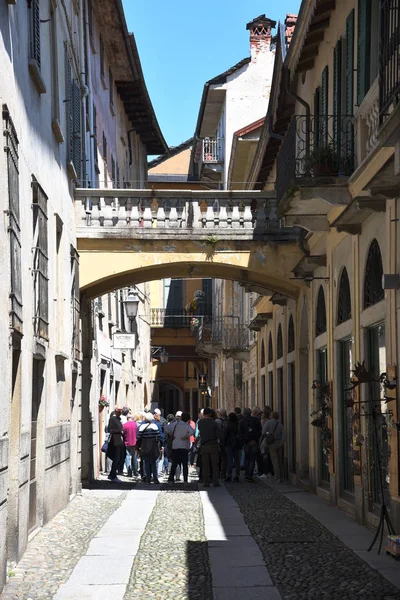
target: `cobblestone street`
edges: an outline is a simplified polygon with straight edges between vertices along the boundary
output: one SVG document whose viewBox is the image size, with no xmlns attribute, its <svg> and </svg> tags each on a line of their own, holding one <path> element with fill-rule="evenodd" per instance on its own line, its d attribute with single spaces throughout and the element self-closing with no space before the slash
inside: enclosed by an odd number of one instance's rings
<svg viewBox="0 0 400 600">
<path fill-rule="evenodd" d="M 398 565 L 383 553 L 378 557 L 375 548 L 369 555 L 365 551 L 372 533 L 347 519 L 343 513 L 326 505 L 317 497 L 287 485 L 273 486 L 258 482 L 254 484 L 240 483 L 205 491 L 194 482 L 189 484 L 153 486 L 139 485 L 130 490 L 106 489 L 86 490 L 30 541 L 27 551 L 18 566 L 9 569 L 9 581 L 0 600 L 90 600 L 104 597 L 113 600 L 153 599 L 158 600 L 247 600 L 288 600 L 337 599 L 400 600 L 400 581 Z"/>
</svg>

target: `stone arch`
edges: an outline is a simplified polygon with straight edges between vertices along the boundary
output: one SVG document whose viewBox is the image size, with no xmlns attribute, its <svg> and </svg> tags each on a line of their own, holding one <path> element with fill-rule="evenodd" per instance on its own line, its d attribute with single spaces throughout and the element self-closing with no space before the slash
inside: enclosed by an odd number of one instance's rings
<svg viewBox="0 0 400 600">
<path fill-rule="evenodd" d="M 308 306 L 306 301 L 304 301 L 300 317 L 299 354 L 299 401 L 298 422 L 299 430 L 296 436 L 298 443 L 298 450 L 297 454 L 298 460 L 298 465 L 296 465 L 296 472 L 301 479 L 309 479 L 309 432 L 310 422 L 309 417 L 310 411 L 309 400 L 310 396 L 309 373 L 309 353 L 308 349 L 309 341 L 309 329 Z"/>
<path fill-rule="evenodd" d="M 365 309 L 375 304 L 384 299 L 384 290 L 382 286 L 383 266 L 380 248 L 378 241 L 374 238 L 371 242 L 368 250 L 364 275 L 363 307 Z"/>
</svg>

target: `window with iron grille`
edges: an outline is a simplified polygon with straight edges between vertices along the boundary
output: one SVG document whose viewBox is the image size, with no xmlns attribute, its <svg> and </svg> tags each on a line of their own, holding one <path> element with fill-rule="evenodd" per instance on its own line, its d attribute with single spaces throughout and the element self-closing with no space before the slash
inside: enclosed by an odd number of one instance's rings
<svg viewBox="0 0 400 600">
<path fill-rule="evenodd" d="M 288 327 L 288 353 L 293 352 L 295 349 L 295 339 L 294 324 L 293 317 L 294 316 L 290 315 Z"/>
<path fill-rule="evenodd" d="M 39 0 L 31 0 L 31 7 L 28 13 L 29 17 L 29 58 L 36 61 L 37 65 L 40 71 L 41 63 L 40 34 L 40 11 Z"/>
<path fill-rule="evenodd" d="M 77 251 L 71 244 L 70 249 L 71 277 L 71 305 L 72 327 L 72 355 L 75 361 L 80 359 L 81 346 L 80 325 L 80 305 L 79 282 L 79 256 Z"/>
<path fill-rule="evenodd" d="M 43 190 L 34 177 L 32 183 L 33 236 L 33 242 L 32 246 L 33 254 L 33 266 L 32 270 L 33 278 L 34 311 L 33 318 L 34 334 L 38 337 L 49 340 L 48 304 L 48 238 L 47 197 Z"/>
<path fill-rule="evenodd" d="M 324 291 L 322 285 L 321 285 L 318 292 L 317 304 L 316 317 L 316 337 L 326 332 L 327 327 L 326 314 L 326 308 Z"/>
<path fill-rule="evenodd" d="M 264 342 L 262 339 L 261 350 L 261 369 L 265 367 L 265 349 Z"/>
<path fill-rule="evenodd" d="M 3 123 L 3 130 L 5 142 L 5 150 L 7 157 L 8 211 L 8 226 L 11 268 L 10 287 L 10 326 L 15 332 L 23 333 L 22 296 L 21 253 L 20 201 L 19 203 L 19 159 L 18 140 L 14 126 L 8 110 L 7 105 L 3 105 L 2 109 Z"/>
<path fill-rule="evenodd" d="M 270 332 L 269 336 L 268 347 L 268 363 L 272 363 L 273 361 L 273 348 L 272 335 Z"/>
<path fill-rule="evenodd" d="M 382 259 L 379 245 L 376 239 L 373 239 L 370 245 L 367 258 L 364 283 L 364 309 L 373 305 L 384 299 L 384 291 L 382 285 L 383 270 Z"/>
<path fill-rule="evenodd" d="M 341 275 L 339 287 L 338 298 L 337 325 L 338 325 L 350 319 L 351 317 L 351 300 L 350 287 L 347 269 L 344 267 Z"/>
<path fill-rule="evenodd" d="M 82 176 L 82 157 L 81 134 L 81 92 L 79 82 L 72 77 L 72 66 L 67 44 L 65 44 L 65 62 L 66 84 L 66 97 L 65 101 L 66 109 L 67 133 L 67 140 L 68 144 L 67 151 L 67 160 L 74 168 L 77 179 L 80 180 Z"/>
<path fill-rule="evenodd" d="M 277 359 L 279 359 L 283 357 L 283 347 L 282 328 L 280 324 L 278 328 L 277 339 Z"/>
</svg>

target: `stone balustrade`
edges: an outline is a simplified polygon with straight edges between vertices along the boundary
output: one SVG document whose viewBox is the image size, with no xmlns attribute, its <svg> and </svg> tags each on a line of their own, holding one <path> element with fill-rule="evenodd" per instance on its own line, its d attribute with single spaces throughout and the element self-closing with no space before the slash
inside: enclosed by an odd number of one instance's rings
<svg viewBox="0 0 400 600">
<path fill-rule="evenodd" d="M 96 237 L 96 232 L 104 236 L 104 230 L 113 231 L 116 237 L 128 235 L 139 237 L 154 234 L 156 229 L 158 234 L 171 234 L 185 231 L 201 237 L 210 236 L 217 229 L 219 238 L 225 234 L 230 237 L 234 235 L 249 234 L 280 228 L 276 215 L 276 204 L 273 192 L 241 191 L 136 190 L 132 189 L 89 189 L 79 188 L 75 190 L 76 222 L 79 237 L 85 236 Z"/>
</svg>

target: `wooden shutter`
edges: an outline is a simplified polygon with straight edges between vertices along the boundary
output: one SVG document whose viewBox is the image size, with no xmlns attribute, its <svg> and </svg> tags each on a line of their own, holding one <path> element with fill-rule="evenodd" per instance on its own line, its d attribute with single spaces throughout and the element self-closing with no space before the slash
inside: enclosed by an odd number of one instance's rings
<svg viewBox="0 0 400 600">
<path fill-rule="evenodd" d="M 314 100 L 314 145 L 313 143 L 315 149 L 319 147 L 320 142 L 321 124 L 320 119 L 321 89 L 319 86 L 315 91 Z"/>
<path fill-rule="evenodd" d="M 371 0 L 359 0 L 358 5 L 358 46 L 357 53 L 357 104 L 360 105 L 370 86 L 370 38 L 371 16 Z"/>
<path fill-rule="evenodd" d="M 326 145 L 328 136 L 328 112 L 329 76 L 329 70 L 327 65 L 322 72 L 321 90 L 320 99 L 320 109 L 321 131 L 321 138 L 320 142 Z"/>
<path fill-rule="evenodd" d="M 40 11 L 39 0 L 32 0 L 30 12 L 30 20 L 31 18 L 30 27 L 30 58 L 36 60 L 39 70 L 41 65 L 40 40 Z"/>
<path fill-rule="evenodd" d="M 73 102 L 72 98 L 73 94 L 72 89 L 72 69 L 67 45 L 65 42 L 65 62 L 66 86 L 65 101 L 66 111 L 67 133 L 67 162 L 73 162 Z"/>
<path fill-rule="evenodd" d="M 75 360 L 79 360 L 80 358 L 81 345 L 80 330 L 80 304 L 79 281 L 79 256 L 77 251 L 71 244 L 70 249 L 71 271 L 71 312 L 73 329 L 72 334 L 72 355 Z"/>
<path fill-rule="evenodd" d="M 341 144 L 341 116 L 342 112 L 341 108 L 342 88 L 341 81 L 342 83 L 342 40 L 339 39 L 334 49 L 334 67 L 333 82 L 334 86 L 333 93 L 333 110 L 334 118 L 333 122 L 334 144 L 335 149 L 339 151 Z"/>
<path fill-rule="evenodd" d="M 48 302 L 49 295 L 48 272 L 48 236 L 47 213 L 47 197 L 38 182 L 34 179 L 32 183 L 32 189 L 33 195 L 32 199 L 33 219 L 33 266 L 32 270 L 33 278 L 34 308 L 34 329 L 35 335 L 41 338 L 49 339 Z"/>
<path fill-rule="evenodd" d="M 82 175 L 82 155 L 81 132 L 81 95 L 79 83 L 75 80 L 73 81 L 72 98 L 73 131 L 73 162 L 77 176 L 77 179 L 80 180 Z"/>
<path fill-rule="evenodd" d="M 345 98 L 345 103 L 346 115 L 352 116 L 354 111 L 354 12 L 354 8 L 348 16 L 346 22 L 346 70 L 345 79 L 346 83 Z"/>
</svg>

